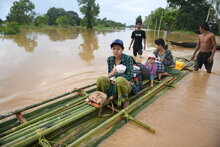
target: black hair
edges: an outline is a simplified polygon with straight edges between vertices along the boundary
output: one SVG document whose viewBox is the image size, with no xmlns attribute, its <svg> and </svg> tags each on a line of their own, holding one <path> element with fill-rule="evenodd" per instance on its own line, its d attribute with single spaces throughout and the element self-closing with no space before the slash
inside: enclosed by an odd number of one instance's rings
<svg viewBox="0 0 220 147">
<path fill-rule="evenodd" d="M 142 21 L 136 21 L 136 26 L 139 22 L 142 26 Z"/>
<path fill-rule="evenodd" d="M 205 30 L 208 31 L 209 31 L 209 24 L 205 22 L 201 24 L 200 27 Z"/>
<path fill-rule="evenodd" d="M 164 40 L 161 38 L 159 38 L 155 40 L 155 44 L 163 46 L 165 49 L 168 49 L 168 45 L 166 45 Z"/>
</svg>

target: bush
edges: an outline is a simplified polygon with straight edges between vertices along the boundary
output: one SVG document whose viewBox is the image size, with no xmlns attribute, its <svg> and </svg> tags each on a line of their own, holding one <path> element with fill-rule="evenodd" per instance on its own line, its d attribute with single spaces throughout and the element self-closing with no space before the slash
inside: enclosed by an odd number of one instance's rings
<svg viewBox="0 0 220 147">
<path fill-rule="evenodd" d="M 4 34 L 15 34 L 19 32 L 19 27 L 18 23 L 14 22 L 5 22 L 7 23 L 3 23 L 0 28 L 0 32 Z"/>
<path fill-rule="evenodd" d="M 56 19 L 56 24 L 57 22 L 58 26 L 62 27 L 66 27 L 70 25 L 70 19 L 66 16 L 61 16 Z"/>
</svg>

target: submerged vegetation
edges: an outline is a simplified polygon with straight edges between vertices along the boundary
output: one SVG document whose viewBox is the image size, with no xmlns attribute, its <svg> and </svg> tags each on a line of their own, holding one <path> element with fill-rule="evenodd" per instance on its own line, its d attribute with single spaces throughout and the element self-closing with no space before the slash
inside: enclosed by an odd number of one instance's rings
<svg viewBox="0 0 220 147">
<path fill-rule="evenodd" d="M 19 28 L 21 27 L 17 24 L 19 23 L 13 22 L 5 22 L 7 23 L 2 23 L 0 26 L 0 32 L 4 34 L 15 34 L 19 32 L 21 30 Z"/>
</svg>

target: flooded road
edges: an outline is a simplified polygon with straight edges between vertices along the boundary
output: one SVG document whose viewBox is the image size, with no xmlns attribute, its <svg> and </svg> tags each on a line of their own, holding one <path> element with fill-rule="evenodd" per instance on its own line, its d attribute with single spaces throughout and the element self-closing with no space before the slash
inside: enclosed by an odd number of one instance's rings
<svg viewBox="0 0 220 147">
<path fill-rule="evenodd" d="M 4 36 L 0 36 L 0 114 L 5 113 L 49 98 L 86 85 L 94 83 L 98 75 L 107 75 L 107 65 L 106 60 L 109 55 L 111 55 L 110 44 L 113 40 L 119 38 L 123 40 L 125 44 L 125 53 L 131 55 L 133 52 L 128 50 L 132 29 L 116 30 L 105 30 L 69 29 L 48 29 L 46 30 L 24 31 L 16 35 Z M 219 91 L 220 87 L 218 83 L 220 82 L 220 52 L 218 51 L 215 56 L 215 61 L 213 69 L 213 74 L 208 75 L 203 68 L 201 71 L 192 73 L 178 83 L 175 89 L 171 89 L 152 104 L 137 115 L 136 118 L 156 129 L 157 133 L 153 134 L 149 133 L 133 123 L 129 123 L 120 129 L 99 146 L 153 146 L 184 146 L 200 147 L 213 146 L 220 146 L 220 106 Z M 163 32 L 147 31 L 147 50 L 144 51 L 144 57 L 141 62 L 145 62 L 146 57 L 151 54 L 154 49 L 154 40 L 159 37 L 174 41 L 184 41 L 197 42 L 197 35 L 192 35 L 176 33 L 168 34 Z M 175 46 L 170 46 L 174 56 L 178 56 L 192 54 L 193 49 L 182 48 Z M 218 37 L 216 42 L 220 43 L 220 38 Z"/>
</svg>

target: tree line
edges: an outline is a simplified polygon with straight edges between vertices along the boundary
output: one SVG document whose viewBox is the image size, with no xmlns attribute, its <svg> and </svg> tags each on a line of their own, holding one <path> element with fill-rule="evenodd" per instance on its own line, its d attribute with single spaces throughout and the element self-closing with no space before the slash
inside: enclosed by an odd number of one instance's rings
<svg viewBox="0 0 220 147">
<path fill-rule="evenodd" d="M 216 34 L 220 34 L 220 20 L 218 16 L 220 16 L 220 1 L 218 0 L 167 0 L 169 7 L 165 8 L 159 8 L 154 11 L 152 11 L 150 15 L 146 16 L 143 22 L 143 25 L 145 28 L 159 30 L 165 30 L 169 32 L 177 30 L 181 30 L 190 31 L 197 33 L 198 33 L 198 28 L 200 24 L 204 22 L 208 22 L 210 26 L 211 31 Z M 142 19 L 139 15 L 136 19 L 142 20 Z"/>
<path fill-rule="evenodd" d="M 10 11 L 4 22 L 0 19 L 0 24 L 2 24 L 0 28 L 0 32 L 6 33 L 7 34 L 11 34 L 16 33 L 19 29 L 19 25 L 32 25 L 39 26 L 50 25 L 63 27 L 74 26 L 80 26 L 89 28 L 93 28 L 94 26 L 99 27 L 125 27 L 125 24 L 118 22 L 113 21 L 106 18 L 100 19 L 102 18 L 97 18 L 100 12 L 100 8 L 99 4 L 96 4 L 95 0 L 77 0 L 78 3 L 80 8 L 80 12 L 85 16 L 81 19 L 78 14 L 76 12 L 72 11 L 66 11 L 65 9 L 61 8 L 57 8 L 53 7 L 47 10 L 46 14 L 41 15 L 37 15 L 35 11 L 34 10 L 35 6 L 33 2 L 30 1 L 32 0 L 17 0 L 19 1 L 15 1 L 10 9 Z"/>
</svg>

